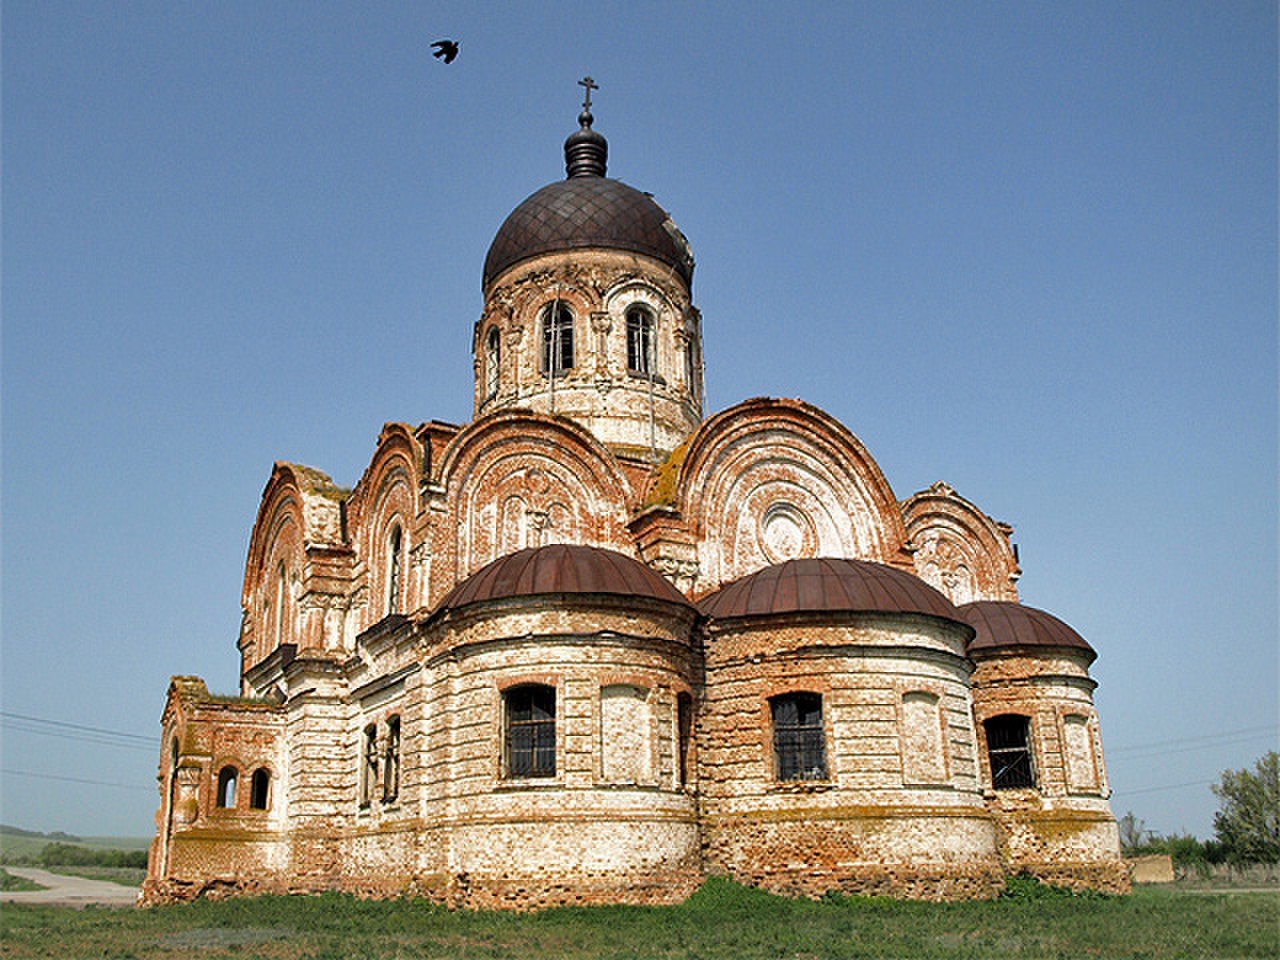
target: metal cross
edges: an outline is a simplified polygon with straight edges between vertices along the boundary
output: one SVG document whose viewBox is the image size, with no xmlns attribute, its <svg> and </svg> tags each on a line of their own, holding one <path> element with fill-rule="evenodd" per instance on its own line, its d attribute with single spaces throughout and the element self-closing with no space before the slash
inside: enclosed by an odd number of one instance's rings
<svg viewBox="0 0 1280 960">
<path fill-rule="evenodd" d="M 584 110 L 589 110 L 591 105 L 591 90 L 600 88 L 590 76 L 586 76 L 582 80 L 578 81 L 578 85 L 585 87 L 585 96 L 583 106 Z"/>
</svg>

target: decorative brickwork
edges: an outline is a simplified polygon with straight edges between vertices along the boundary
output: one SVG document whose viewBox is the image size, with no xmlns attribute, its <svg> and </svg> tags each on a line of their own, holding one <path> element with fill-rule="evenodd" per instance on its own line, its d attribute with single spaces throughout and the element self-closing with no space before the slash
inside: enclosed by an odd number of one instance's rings
<svg viewBox="0 0 1280 960">
<path fill-rule="evenodd" d="M 1018 605 L 1012 533 L 941 483 L 900 503 L 871 454 L 843 424 L 803 401 L 753 398 L 703 421 L 702 319 L 691 301 L 692 259 L 682 234 L 649 196 L 604 178 L 604 140 L 585 126 L 570 143 L 592 155 L 568 186 L 538 192 L 499 233 L 474 334 L 475 418 L 470 424 L 385 424 L 368 468 L 350 491 L 310 467 L 276 463 L 251 533 L 242 598 L 240 697 L 213 697 L 200 678 L 174 677 L 163 709 L 157 828 L 142 898 L 149 903 L 244 894 L 346 890 L 373 897 L 413 895 L 454 907 L 532 909 L 557 904 L 678 903 L 713 872 L 783 893 L 815 897 L 832 890 L 935 899 L 994 896 L 1007 874 L 1027 871 L 1057 884 L 1126 890 L 1088 670 L 1094 651 L 1062 621 Z"/>
</svg>

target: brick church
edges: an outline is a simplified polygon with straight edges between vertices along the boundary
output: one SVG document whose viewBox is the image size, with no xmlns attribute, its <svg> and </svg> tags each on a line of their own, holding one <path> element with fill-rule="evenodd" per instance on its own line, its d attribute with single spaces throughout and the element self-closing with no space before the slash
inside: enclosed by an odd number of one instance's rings
<svg viewBox="0 0 1280 960">
<path fill-rule="evenodd" d="M 239 696 L 213 696 L 199 677 L 173 677 L 164 708 L 157 827 L 143 899 L 149 903 L 242 893 L 344 890 L 374 896 L 412 895 L 466 908 L 681 901 L 712 873 L 781 893 L 815 896 L 830 890 L 935 899 L 994 896 L 1019 871 L 1068 887 L 1126 890 L 1088 671 L 1096 653 L 1062 620 L 1019 602 L 1013 532 L 942 482 L 900 500 L 862 442 L 832 416 L 802 401 L 758 397 L 705 416 L 701 317 L 692 300 L 693 256 L 684 235 L 651 195 L 606 176 L 607 142 L 592 126 L 589 92 L 577 129 L 564 144 L 567 177 L 530 194 L 502 223 L 483 263 L 483 309 L 473 331 L 474 417 L 469 423 L 385 424 L 368 468 L 351 490 L 312 467 L 276 462 L 252 529 L 243 589 Z"/>
</svg>

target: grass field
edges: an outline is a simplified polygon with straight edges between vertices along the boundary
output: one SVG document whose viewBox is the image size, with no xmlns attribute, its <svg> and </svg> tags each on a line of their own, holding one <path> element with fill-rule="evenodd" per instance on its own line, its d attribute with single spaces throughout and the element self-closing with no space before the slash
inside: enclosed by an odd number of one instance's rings
<svg viewBox="0 0 1280 960">
<path fill-rule="evenodd" d="M 0 914 L 0 955 L 4 958 L 136 958 L 146 960 L 271 958 L 275 960 L 408 960 L 412 958 L 555 958 L 573 960 L 588 958 L 685 958 L 739 960 L 758 958 L 1004 958 L 1099 957 L 1108 958 L 1275 957 L 1280 949 L 1280 892 L 1190 893 L 1143 887 L 1130 896 L 1077 898 L 1033 891 L 1000 901 L 935 904 L 856 898 L 832 898 L 819 902 L 784 899 L 714 879 L 681 907 L 560 909 L 531 914 L 451 912 L 416 901 L 361 901 L 338 893 L 314 897 L 244 899 L 141 910 L 69 909 L 7 904 Z"/>
</svg>

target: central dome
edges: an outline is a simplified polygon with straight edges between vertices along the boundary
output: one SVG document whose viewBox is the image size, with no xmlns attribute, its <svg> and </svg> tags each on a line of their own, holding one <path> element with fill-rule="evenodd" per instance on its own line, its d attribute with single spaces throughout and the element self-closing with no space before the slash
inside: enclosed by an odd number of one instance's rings
<svg viewBox="0 0 1280 960">
<path fill-rule="evenodd" d="M 650 256 L 674 268 L 688 286 L 692 281 L 693 259 L 688 243 L 665 210 L 648 194 L 605 176 L 607 146 L 602 136 L 590 129 L 591 114 L 585 110 L 579 118 L 583 126 L 565 141 L 567 179 L 543 187 L 523 201 L 504 221 L 488 251 L 483 269 L 483 284 L 486 289 L 505 269 L 540 254 L 591 247 L 622 250 Z"/>
</svg>

